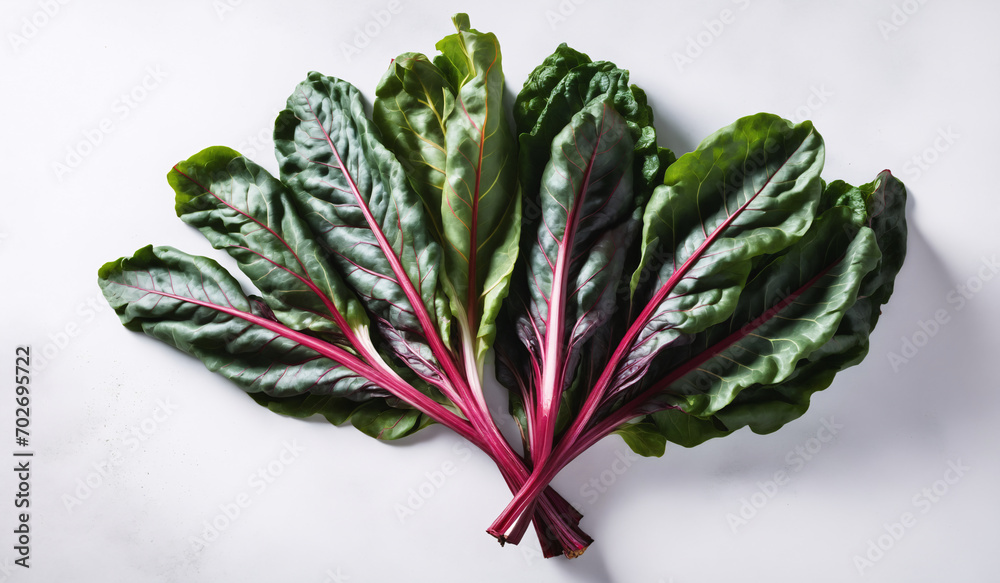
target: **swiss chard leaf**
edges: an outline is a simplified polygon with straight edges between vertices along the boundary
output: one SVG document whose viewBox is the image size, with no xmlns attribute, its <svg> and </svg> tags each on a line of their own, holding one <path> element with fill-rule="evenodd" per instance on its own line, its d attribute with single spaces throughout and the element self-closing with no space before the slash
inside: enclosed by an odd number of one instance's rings
<svg viewBox="0 0 1000 583">
<path fill-rule="evenodd" d="M 452 312 L 466 324 L 461 328 L 468 338 L 476 365 L 481 368 L 486 351 L 491 347 L 496 333 L 494 321 L 509 287 L 510 277 L 515 265 L 520 227 L 520 196 L 516 189 L 516 149 L 504 108 L 504 89 L 500 47 L 495 35 L 471 29 L 467 15 L 459 14 L 454 19 L 458 32 L 439 41 L 437 47 L 441 54 L 433 60 L 455 90 L 455 104 L 446 121 L 446 168 L 441 212 L 445 254 L 446 289 L 451 299 Z"/>
<path fill-rule="evenodd" d="M 605 325 L 616 308 L 618 288 L 627 251 L 637 231 L 632 183 L 632 143 L 624 120 L 608 102 L 595 101 L 579 112 L 553 141 L 550 161 L 545 170 L 537 202 L 541 209 L 541 218 L 532 244 L 525 249 L 528 312 L 518 321 L 520 333 L 539 372 L 531 379 L 538 402 L 534 423 L 542 425 L 541 439 L 551 441 L 556 428 L 562 394 L 573 381 L 582 346 L 599 329 Z"/>
<path fill-rule="evenodd" d="M 239 267 L 252 281 L 279 321 L 294 329 L 339 334 L 367 325 L 368 321 L 363 307 L 330 264 L 321 248 L 315 242 L 311 231 L 299 216 L 284 185 L 265 170 L 227 147 L 211 147 L 174 166 L 168 175 L 168 181 L 176 192 L 176 211 L 185 222 L 199 229 L 216 248 L 224 249 L 237 260 Z"/>
<path fill-rule="evenodd" d="M 436 43 L 440 53 L 432 61 L 420 53 L 404 53 L 395 59 L 377 87 L 373 119 L 386 137 L 392 150 L 408 169 L 411 182 L 427 208 L 445 255 L 442 285 L 449 298 L 452 314 L 457 318 L 467 363 L 477 370 L 469 375 L 479 377 L 485 355 L 495 339 L 495 320 L 503 298 L 507 295 L 511 273 L 516 260 L 521 200 L 515 187 L 516 149 L 503 106 L 503 78 L 500 49 L 495 35 L 471 29 L 467 15 L 457 14 L 454 19 L 457 32 Z"/>
<path fill-rule="evenodd" d="M 817 218 L 813 229 L 788 252 L 776 258 L 757 273 L 742 292 L 735 310 L 727 321 L 698 335 L 687 345 L 661 354 L 644 383 L 663 387 L 663 393 L 652 402 L 664 401 L 688 413 L 702 417 L 714 414 L 730 403 L 742 389 L 758 384 L 767 385 L 781 382 L 792 374 L 799 360 L 806 358 L 833 338 L 844 315 L 854 305 L 862 279 L 878 265 L 880 253 L 872 230 L 863 227 L 853 239 L 846 236 L 843 230 L 851 225 L 848 208 L 836 206 Z M 670 382 L 681 370 L 688 373 Z"/>
<path fill-rule="evenodd" d="M 407 175 L 414 189 L 423 201 L 438 241 L 443 241 L 441 218 L 447 164 L 446 125 L 455 106 L 455 89 L 437 66 L 421 53 L 405 53 L 395 58 L 376 88 L 372 119 L 383 135 L 388 146 L 407 170 Z"/>
<path fill-rule="evenodd" d="M 626 389 L 643 377 L 651 360 L 665 347 L 686 343 L 692 335 L 730 317 L 757 257 L 782 251 L 804 235 L 813 220 L 822 191 L 820 176 L 824 154 L 822 139 L 808 122 L 793 127 L 788 121 L 766 113 L 742 119 L 710 136 L 693 152 L 686 154 L 667 169 L 664 184 L 656 189 L 645 210 L 640 264 L 633 274 L 632 284 L 637 304 L 646 306 L 633 323 L 627 356 L 620 361 L 613 384 L 616 391 Z M 647 270 L 657 275 L 642 286 L 642 274 Z"/>
<path fill-rule="evenodd" d="M 750 385 L 738 394 L 732 402 L 708 417 L 696 417 L 679 409 L 667 410 L 653 414 L 642 427 L 651 428 L 671 441 L 691 447 L 709 438 L 723 436 L 745 426 L 758 433 L 770 433 L 806 413 L 812 393 L 828 388 L 837 372 L 861 362 L 868 352 L 869 338 L 881 312 L 880 307 L 887 302 L 892 292 L 894 278 L 902 266 L 906 245 L 905 204 L 906 194 L 904 184 L 887 172 L 883 172 L 871 183 L 858 187 L 852 187 L 840 181 L 829 184 L 824 194 L 824 205 L 839 205 L 848 209 L 853 216 L 848 223 L 844 216 L 843 233 L 848 235 L 865 227 L 871 230 L 880 252 L 880 259 L 876 267 L 865 275 L 857 292 L 857 299 L 844 314 L 834 335 L 824 344 L 797 362 L 794 370 L 781 382 Z"/>
<path fill-rule="evenodd" d="M 307 409 L 297 408 L 296 404 L 322 402 L 316 409 L 333 422 L 342 423 L 357 412 L 365 415 L 354 423 L 367 433 L 385 439 L 398 438 L 428 424 L 426 416 L 393 398 L 387 391 L 365 375 L 365 366 L 341 350 L 342 360 L 335 360 L 316 349 L 324 343 L 280 324 L 261 300 L 245 294 L 236 280 L 213 260 L 185 254 L 173 248 L 148 246 L 137 251 L 134 256 L 108 263 L 99 270 L 99 283 L 107 300 L 127 328 L 147 334 L 200 359 L 208 368 L 232 381 L 262 404 L 274 404 L 271 408 L 283 413 L 306 417 Z"/>
<path fill-rule="evenodd" d="M 539 201 L 543 215 L 526 259 L 530 299 L 530 326 L 534 333 L 533 352 L 541 362 L 552 358 L 568 371 L 574 369 L 578 347 L 615 311 L 617 286 L 622 273 L 624 256 L 637 226 L 632 220 L 632 143 L 623 120 L 609 103 L 595 102 L 577 114 L 572 121 L 552 142 L 552 156 L 544 174 Z"/>
<path fill-rule="evenodd" d="M 444 383 L 432 342 L 437 335 L 424 330 L 448 332 L 448 305 L 437 284 L 442 251 L 427 228 L 426 215 L 419 198 L 411 188 L 402 166 L 379 139 L 377 130 L 365 114 L 359 91 L 347 82 L 313 73 L 296 89 L 276 121 L 275 142 L 283 182 L 289 186 L 305 220 L 346 281 L 369 310 L 395 354 L 429 383 Z"/>
<path fill-rule="evenodd" d="M 559 295 L 551 296 L 548 283 L 535 281 L 535 260 L 528 259 L 526 270 L 516 274 L 509 308 L 511 316 L 501 319 L 507 338 L 518 336 L 531 353 L 515 343 L 503 340 L 497 348 L 502 354 L 498 368 L 511 391 L 512 412 L 525 411 L 522 401 L 524 389 L 534 395 L 544 394 L 560 403 L 555 431 L 561 431 L 610 357 L 609 347 L 627 310 L 618 307 L 627 296 L 627 276 L 623 282 L 622 266 L 638 261 L 638 248 L 633 244 L 643 205 L 674 156 L 667 150 L 657 147 L 652 114 L 642 90 L 628 83 L 629 73 L 608 62 L 592 62 L 589 57 L 563 44 L 530 74 L 515 102 L 514 117 L 520 143 L 519 174 L 526 210 L 522 223 L 521 256 L 532 258 L 546 234 L 549 222 L 561 223 L 548 213 L 568 214 L 558 206 L 566 203 L 550 193 L 571 190 L 568 179 L 583 172 L 565 168 L 568 159 L 556 145 L 567 133 L 580 130 L 578 117 L 585 111 L 603 108 L 615 112 L 616 123 L 632 151 L 617 145 L 600 155 L 604 168 L 616 165 L 632 167 L 622 181 L 629 184 L 601 214 L 603 238 L 598 245 L 584 237 L 573 254 L 575 264 L 590 263 L 572 280 L 582 286 L 589 274 L 596 277 L 582 289 L 591 291 L 578 297 L 573 289 L 567 306 Z M 547 351 L 537 339 L 544 327 L 549 302 L 556 302 L 556 318 L 577 329 L 567 337 L 566 360 L 554 384 L 544 381 L 544 359 L 560 361 L 561 349 Z M 552 171 L 567 175 L 563 184 L 545 177 Z M 518 362 L 520 366 L 509 371 L 504 368 L 508 362 Z M 595 302 L 592 291 L 601 289 L 600 303 Z M 534 371 L 523 362 L 535 361 Z M 537 291 L 540 286 L 546 290 L 542 298 Z M 541 315 L 536 314 L 539 306 L 546 306 Z M 555 263 L 554 253 L 544 254 Z M 515 330 L 513 322 L 522 322 Z"/>
</svg>

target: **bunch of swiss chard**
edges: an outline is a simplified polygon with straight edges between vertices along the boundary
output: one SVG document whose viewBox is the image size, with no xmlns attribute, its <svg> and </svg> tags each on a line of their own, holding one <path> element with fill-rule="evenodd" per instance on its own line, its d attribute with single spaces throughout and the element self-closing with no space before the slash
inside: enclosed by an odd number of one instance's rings
<svg viewBox="0 0 1000 583">
<path fill-rule="evenodd" d="M 762 113 L 739 119 L 679 158 L 657 144 L 651 109 L 626 71 L 561 45 L 531 73 L 513 104 L 514 129 L 508 121 L 497 37 L 471 28 L 466 15 L 454 17 L 457 32 L 438 42 L 436 57 L 411 52 L 396 57 L 378 85 L 370 118 L 359 90 L 345 81 L 313 72 L 297 87 L 275 122 L 278 177 L 227 147 L 210 147 L 175 165 L 168 175 L 179 217 L 232 257 L 256 289 L 250 294 L 217 261 L 151 245 L 100 268 L 99 285 L 126 327 L 154 336 L 201 360 L 272 411 L 300 418 L 320 414 L 336 425 L 347 422 L 378 439 L 400 439 L 434 423 L 446 425 L 492 457 L 514 498 L 487 531 L 503 542 L 517 543 L 532 524 L 546 556 L 578 556 L 591 542 L 574 507 L 547 485 L 560 469 L 603 437 L 616 432 L 640 455 L 662 456 L 667 441 L 689 447 L 743 428 L 765 434 L 804 414 L 812 394 L 829 386 L 836 372 L 860 362 L 905 254 L 905 187 L 886 170 L 862 187 L 820 179 L 825 145 L 813 126 Z M 484 364 L 491 351 L 523 440 L 515 446 L 502 435 L 484 396 Z"/>
</svg>

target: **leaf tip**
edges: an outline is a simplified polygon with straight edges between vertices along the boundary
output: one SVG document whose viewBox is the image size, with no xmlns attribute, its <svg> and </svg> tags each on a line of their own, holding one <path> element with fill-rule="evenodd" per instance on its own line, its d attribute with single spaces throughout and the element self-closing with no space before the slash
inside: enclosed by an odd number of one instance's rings
<svg viewBox="0 0 1000 583">
<path fill-rule="evenodd" d="M 457 13 L 451 18 L 458 32 L 467 32 L 471 30 L 471 26 L 469 17 L 467 13 Z"/>
</svg>

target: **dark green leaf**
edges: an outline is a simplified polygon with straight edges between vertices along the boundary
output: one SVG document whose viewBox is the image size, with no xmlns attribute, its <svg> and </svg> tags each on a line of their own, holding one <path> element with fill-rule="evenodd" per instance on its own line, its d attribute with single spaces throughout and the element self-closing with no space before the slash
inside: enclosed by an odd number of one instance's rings
<svg viewBox="0 0 1000 583">
<path fill-rule="evenodd" d="M 438 379 L 434 355 L 429 347 L 423 319 L 447 339 L 449 317 L 447 304 L 437 285 L 442 251 L 431 235 L 420 198 L 414 193 L 399 162 L 379 140 L 377 129 L 365 115 L 360 93 L 349 83 L 312 72 L 288 100 L 288 108 L 280 113 L 276 122 L 275 141 L 283 182 L 289 185 L 304 219 L 345 279 L 374 317 L 395 353 L 411 368 L 427 379 Z"/>
<path fill-rule="evenodd" d="M 651 360 L 664 348 L 687 342 L 689 336 L 727 319 L 732 313 L 757 257 L 780 252 L 793 244 L 808 230 L 822 195 L 819 175 L 823 164 L 823 141 L 808 122 L 793 127 L 791 123 L 767 113 L 742 119 L 707 138 L 696 151 L 684 155 L 668 168 L 664 184 L 656 189 L 645 210 L 641 262 L 631 278 L 636 304 L 646 306 L 638 317 L 640 328 L 626 360 L 619 366 L 615 383 L 620 391 L 640 380 Z M 657 275 L 644 284 L 644 276 Z"/>
<path fill-rule="evenodd" d="M 522 324 L 532 342 L 529 346 L 535 360 L 549 366 L 555 361 L 562 372 L 559 377 L 567 382 L 572 380 L 567 373 L 575 369 L 582 344 L 605 323 L 616 308 L 618 284 L 622 276 L 625 254 L 637 231 L 637 223 L 633 220 L 632 163 L 632 143 L 624 120 L 609 103 L 593 102 L 574 116 L 573 121 L 552 141 L 550 161 L 545 171 L 537 203 L 542 211 L 541 221 L 526 253 L 529 306 L 527 312 L 530 321 Z M 557 390 L 565 389 L 565 383 L 557 382 Z M 558 330 L 550 330 L 549 325 L 558 325 Z"/>
<path fill-rule="evenodd" d="M 309 228 L 299 217 L 284 186 L 263 169 L 229 148 L 211 147 L 176 165 L 167 176 L 176 193 L 176 211 L 185 222 L 198 228 L 216 248 L 223 249 L 236 259 L 241 270 L 249 276 L 279 321 L 296 330 L 308 329 L 318 332 L 338 332 L 343 325 L 355 329 L 363 327 L 369 322 L 362 306 L 328 262 L 324 253 L 316 243 Z"/>
<path fill-rule="evenodd" d="M 563 44 L 530 75 L 515 103 L 515 124 L 521 148 L 519 177 L 527 198 L 537 189 L 548 158 L 549 143 L 567 125 L 575 114 L 593 101 L 610 101 L 627 123 L 635 151 L 634 177 L 636 206 L 644 205 L 654 187 L 662 181 L 664 171 L 675 158 L 669 150 L 657 146 L 652 110 L 647 104 L 645 93 L 635 85 L 629 85 L 629 73 L 609 62 L 591 62 L 589 57 L 570 48 Z"/>
<path fill-rule="evenodd" d="M 870 227 L 881 252 L 881 259 L 875 269 L 868 273 L 861 282 L 857 300 L 844 315 L 834 336 L 822 346 L 797 363 L 795 370 L 784 381 L 774 384 L 756 384 L 745 389 L 729 404 L 708 419 L 700 419 L 679 411 L 666 411 L 652 415 L 662 430 L 667 418 L 683 418 L 691 429 L 688 434 L 692 446 L 706 439 L 723 435 L 745 426 L 758 433 L 769 433 L 804 414 L 809 405 L 811 394 L 829 387 L 837 372 L 861 362 L 868 352 L 869 338 L 881 312 L 880 307 L 887 302 L 892 292 L 892 285 L 905 257 L 906 237 L 905 212 L 906 191 L 902 183 L 888 172 L 883 172 L 871 183 L 856 188 L 839 181 L 829 184 L 823 198 L 829 204 L 840 204 L 851 209 L 852 219 L 849 225 L 845 224 L 845 233 L 850 233 L 862 226 Z M 668 435 L 668 439 L 680 443 L 673 435 Z"/>
<path fill-rule="evenodd" d="M 407 406 L 392 407 L 396 400 L 358 371 L 319 353 L 314 347 L 323 345 L 320 341 L 286 328 L 276 321 L 268 308 L 259 299 L 246 296 L 235 279 L 213 260 L 188 255 L 169 247 L 147 247 L 138 250 L 134 256 L 106 264 L 99 271 L 99 283 L 106 298 L 126 327 L 163 341 L 203 361 L 208 368 L 231 380 L 261 403 L 281 413 L 303 416 L 317 412 L 340 424 L 353 414 L 363 414 L 359 421 L 366 433 L 394 439 L 425 425 L 428 421 Z"/>
</svg>

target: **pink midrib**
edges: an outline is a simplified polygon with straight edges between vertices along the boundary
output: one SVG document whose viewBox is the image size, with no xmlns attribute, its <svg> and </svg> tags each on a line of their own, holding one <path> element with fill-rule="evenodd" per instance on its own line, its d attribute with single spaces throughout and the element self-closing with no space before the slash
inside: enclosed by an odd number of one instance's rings
<svg viewBox="0 0 1000 583">
<path fill-rule="evenodd" d="M 357 203 L 376 238 L 383 253 L 420 322 L 431 350 L 444 370 L 444 375 L 435 383 L 469 420 L 474 429 L 481 432 L 472 441 L 476 443 L 485 443 L 483 449 L 503 457 L 501 463 L 508 466 L 507 471 L 516 471 L 517 464 L 512 451 L 487 416 L 487 412 L 477 410 L 468 382 L 459 370 L 450 353 L 444 345 L 427 311 L 422 299 L 417 292 L 372 214 L 361 194 L 353 177 L 349 174 L 341 157 L 326 129 L 313 112 L 311 104 L 305 99 L 333 154 L 344 178 L 348 183 Z"/>
<path fill-rule="evenodd" d="M 794 292 L 750 322 L 673 371 L 650 388 L 631 399 L 619 409 L 585 431 L 577 431 L 572 440 L 562 439 L 547 463 L 533 475 L 500 516 L 487 531 L 496 536 L 502 534 L 537 494 L 540 484 L 547 483 L 566 465 L 601 439 L 629 420 L 646 412 L 638 413 L 642 406 L 654 395 L 748 335 L 775 316 L 810 289 L 832 269 L 842 261 L 841 257 L 823 269 Z"/>
<path fill-rule="evenodd" d="M 489 117 L 489 98 L 488 81 L 490 72 L 496 61 L 496 52 L 493 59 L 484 74 L 484 114 L 482 126 L 477 129 L 479 134 L 478 147 L 478 157 L 475 170 L 475 184 L 470 203 L 471 209 L 471 215 L 469 228 L 470 236 L 469 266 L 467 276 L 467 319 L 471 328 L 478 329 L 477 317 L 478 299 L 477 287 L 478 277 L 477 265 L 478 249 L 478 215 L 482 174 L 482 167 L 486 137 L 485 133 Z M 461 96 L 461 89 L 459 89 L 459 99 L 463 111 L 472 127 L 476 129 L 476 124 L 469 113 Z"/>
<path fill-rule="evenodd" d="M 369 225 L 376 237 L 382 250 L 424 329 L 432 350 L 450 378 L 445 380 L 442 389 L 449 393 L 450 383 L 464 383 L 459 389 L 463 395 L 470 392 L 461 374 L 447 351 L 430 319 L 422 300 L 416 292 L 400 263 L 365 202 L 352 176 L 348 173 L 336 147 L 323 125 L 315 115 L 309 100 L 305 98 L 308 107 L 338 162 L 338 165 Z M 525 479 L 529 473 L 514 455 L 507 444 L 499 435 L 480 435 L 475 432 L 467 421 L 460 419 L 449 411 L 447 412 L 459 422 L 457 432 L 471 442 L 479 445 L 485 451 L 497 457 L 497 461 L 503 471 Z M 467 412 L 481 424 L 487 420 L 476 417 L 474 409 Z M 422 394 L 413 390 L 422 399 L 438 405 Z M 462 406 L 466 404 L 459 399 L 455 404 Z"/>
<path fill-rule="evenodd" d="M 308 348 L 346 367 L 353 372 L 378 384 L 404 400 L 415 408 L 454 430 L 474 443 L 480 443 L 466 422 L 415 389 L 405 385 L 378 370 L 371 367 L 345 350 L 289 328 L 280 323 L 238 309 L 159 290 L 117 282 L 113 282 L 121 286 L 200 306 L 224 313 L 262 327 Z"/>
<path fill-rule="evenodd" d="M 659 305 L 681 279 L 702 256 L 707 248 L 718 239 L 727 227 L 731 225 L 766 188 L 788 161 L 787 158 L 782 164 L 751 197 L 715 229 L 656 293 L 627 331 L 601 375 L 588 395 L 580 411 L 562 438 L 553 456 L 561 456 L 574 447 L 600 405 L 619 365 Z M 520 492 L 488 530 L 491 534 L 500 535 L 509 527 L 513 515 L 523 511 L 524 498 Z M 551 458 L 548 463 L 540 467 L 536 466 L 531 479 L 544 475 L 555 475 L 551 468 L 553 464 Z"/>
<path fill-rule="evenodd" d="M 569 432 L 574 440 L 598 407 L 609 387 L 620 364 L 631 349 L 633 344 L 662 302 L 697 262 L 701 260 L 706 251 L 722 234 L 757 198 L 767 187 L 788 161 L 787 158 L 782 164 L 746 202 L 739 207 L 718 226 L 713 231 L 680 267 L 670 277 L 651 299 L 627 331 L 589 395 L 577 420 L 581 422 L 571 427 Z"/>
<path fill-rule="evenodd" d="M 499 51 L 495 51 L 493 60 L 484 72 L 484 114 L 481 126 L 477 126 L 467 108 L 459 90 L 459 102 L 470 125 L 478 131 L 478 137 L 474 189 L 470 197 L 469 252 L 466 285 L 466 317 L 469 328 L 468 333 L 473 340 L 478 333 L 478 272 L 477 268 L 478 252 L 478 214 L 480 202 L 480 191 L 482 183 L 483 163 L 486 138 L 486 128 L 489 122 L 489 74 L 496 61 Z M 512 451 L 492 422 L 486 403 L 481 394 L 472 390 L 470 386 L 479 386 L 479 381 L 471 378 L 479 373 L 474 368 L 475 357 L 473 344 L 467 348 L 463 347 L 463 351 L 470 351 L 474 354 L 465 354 L 470 382 L 468 393 L 471 401 L 468 413 L 475 427 L 479 428 L 493 444 L 496 451 L 518 472 L 522 467 L 519 463 L 515 463 Z M 523 469 L 523 477 L 527 477 L 528 472 Z"/>
<path fill-rule="evenodd" d="M 649 388 L 638 395 L 607 419 L 598 424 L 590 431 L 598 433 L 602 431 L 601 426 L 605 427 L 604 434 L 608 433 L 633 417 L 646 401 L 669 387 L 679 379 L 696 369 L 709 360 L 749 335 L 797 300 L 800 296 L 811 288 L 843 260 L 842 256 L 824 268 L 799 288 L 776 304 L 748 323 L 672 371 Z"/>
<path fill-rule="evenodd" d="M 316 115 L 308 98 L 303 97 L 315 121 L 322 132 L 327 143 L 336 159 L 343 176 L 348 183 L 357 203 L 397 279 L 397 283 L 404 292 L 425 332 L 425 336 L 430 344 L 431 348 L 441 365 L 445 367 L 447 374 L 453 383 L 462 378 L 443 344 L 421 298 L 412 284 L 399 259 L 388 242 L 379 224 L 375 220 L 354 179 L 348 171 L 333 141 L 324 126 Z"/>
<path fill-rule="evenodd" d="M 537 413 L 536 417 L 542 425 L 539 431 L 542 442 L 533 444 L 542 448 L 531 452 L 536 456 L 535 463 L 542 463 L 551 449 L 555 422 L 565 375 L 564 355 L 566 346 L 563 329 L 565 325 L 566 290 L 572 251 L 579 225 L 581 206 L 588 190 L 596 158 L 602 143 L 604 120 L 602 116 L 596 139 L 584 173 L 579 193 L 575 196 L 567 217 L 567 226 L 559 243 L 545 333 L 545 347 L 542 377 L 538 393 Z"/>
<path fill-rule="evenodd" d="M 341 313 L 328 297 L 319 289 L 311 279 L 302 276 L 266 257 L 262 254 L 249 248 L 244 248 L 300 280 L 305 285 L 318 297 L 331 314 L 341 331 L 352 345 L 358 346 L 354 333 Z M 284 238 L 279 235 L 272 229 L 245 211 L 228 202 L 201 183 L 182 171 L 176 165 L 172 168 L 179 174 L 213 197 L 222 204 L 237 213 L 243 216 L 270 234 L 284 246 L 292 255 L 304 274 L 310 274 L 295 251 Z"/>
</svg>

